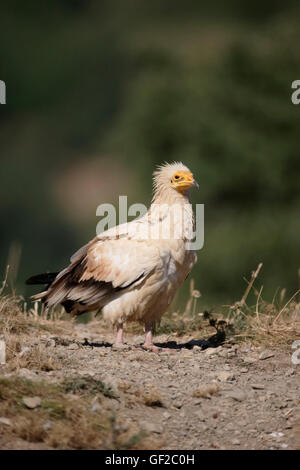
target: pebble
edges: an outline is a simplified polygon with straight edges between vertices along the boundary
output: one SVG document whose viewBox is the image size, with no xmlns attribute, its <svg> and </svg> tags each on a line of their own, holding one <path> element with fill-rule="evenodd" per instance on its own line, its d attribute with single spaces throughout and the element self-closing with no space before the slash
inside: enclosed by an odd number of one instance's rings
<svg viewBox="0 0 300 470">
<path fill-rule="evenodd" d="M 173 402 L 173 406 L 179 409 L 182 408 L 183 404 L 184 403 L 180 400 L 176 400 Z"/>
<path fill-rule="evenodd" d="M 45 431 L 46 431 L 52 428 L 52 422 L 51 420 L 47 420 L 43 425 L 44 426 L 42 426 Z"/>
<path fill-rule="evenodd" d="M 1 339 L 0 342 L 0 365 L 5 365 L 6 363 L 6 345 L 5 341 Z"/>
<path fill-rule="evenodd" d="M 163 426 L 158 423 L 150 422 L 146 421 L 141 423 L 141 428 L 145 431 L 151 433 L 155 433 L 159 434 L 163 433 Z"/>
<path fill-rule="evenodd" d="M 22 401 L 26 407 L 30 409 L 34 409 L 40 406 L 41 404 L 41 398 L 39 397 L 23 397 Z"/>
<path fill-rule="evenodd" d="M 219 381 L 223 382 L 230 381 L 234 380 L 235 377 L 234 376 L 231 372 L 226 371 L 222 371 L 218 373 L 217 377 Z"/>
<path fill-rule="evenodd" d="M 130 350 L 130 346 L 126 344 L 113 344 L 112 346 L 112 350 L 115 351 L 126 351 Z"/>
<path fill-rule="evenodd" d="M 246 395 L 243 391 L 239 390 L 235 390 L 227 393 L 227 397 L 228 397 L 240 402 L 246 399 Z"/>
<path fill-rule="evenodd" d="M 204 413 L 202 409 L 198 409 L 200 410 L 196 410 L 194 413 L 194 414 L 198 419 L 198 420 L 203 422 L 205 421 L 205 417 Z"/>
<path fill-rule="evenodd" d="M 98 404 L 100 403 L 96 401 L 91 407 L 90 410 L 91 412 L 95 412 L 100 410 L 101 408 L 100 404 Z"/>
<path fill-rule="evenodd" d="M 56 343 L 54 339 L 49 339 L 46 343 L 46 347 L 50 347 L 54 348 L 56 345 Z"/>
<path fill-rule="evenodd" d="M 286 370 L 285 374 L 287 377 L 295 375 L 295 369 L 291 368 L 290 368 Z"/>
<path fill-rule="evenodd" d="M 275 356 L 275 354 L 273 352 L 265 350 L 266 351 L 261 352 L 259 356 L 259 360 L 265 360 Z"/>
<path fill-rule="evenodd" d="M 66 348 L 69 350 L 75 350 L 79 349 L 79 345 L 76 343 L 72 343 Z"/>
<path fill-rule="evenodd" d="M 28 347 L 22 347 L 21 352 L 20 350 L 19 356 L 22 357 L 26 354 L 30 352 L 31 349 Z"/>
<path fill-rule="evenodd" d="M 246 363 L 251 364 L 257 362 L 257 358 L 255 357 L 247 356 L 243 358 L 243 361 Z"/>
<path fill-rule="evenodd" d="M 40 379 L 37 373 L 33 371 L 26 368 L 21 368 L 18 373 L 19 376 L 28 380 L 36 381 L 40 380 Z"/>
<path fill-rule="evenodd" d="M 252 383 L 254 384 L 251 384 L 251 386 L 253 389 L 262 390 L 265 388 L 263 384 L 256 383 Z"/>
<path fill-rule="evenodd" d="M 233 445 L 240 445 L 240 441 L 237 439 L 233 439 L 232 442 Z"/>
<path fill-rule="evenodd" d="M 204 353 L 206 357 L 207 356 L 211 356 L 215 354 L 216 354 L 216 348 L 209 348 L 207 349 L 206 349 Z"/>
<path fill-rule="evenodd" d="M 11 426 L 12 424 L 11 420 L 9 418 L 1 417 L 0 418 L 0 424 L 5 424 L 3 425 Z"/>
<path fill-rule="evenodd" d="M 284 436 L 284 433 L 280 432 L 272 432 L 271 434 L 270 432 L 270 437 L 276 438 L 280 438 Z"/>
</svg>

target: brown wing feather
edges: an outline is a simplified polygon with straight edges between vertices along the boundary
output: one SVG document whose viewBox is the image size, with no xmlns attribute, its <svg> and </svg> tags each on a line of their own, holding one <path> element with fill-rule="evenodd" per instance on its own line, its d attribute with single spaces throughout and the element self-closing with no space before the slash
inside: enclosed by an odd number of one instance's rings
<svg viewBox="0 0 300 470">
<path fill-rule="evenodd" d="M 108 242 L 102 241 L 96 238 L 72 256 L 70 265 L 59 274 L 49 288 L 42 300 L 48 308 L 49 307 L 60 303 L 65 307 L 66 311 L 78 314 L 96 307 L 100 309 L 120 291 L 124 289 L 129 288 L 134 284 L 139 282 L 149 273 L 140 268 L 136 271 L 127 269 L 131 275 L 126 277 L 126 282 L 124 282 L 124 275 L 112 259 L 110 264 L 111 245 L 108 248 Z M 101 257 L 95 259 L 95 253 Z M 114 254 L 117 248 L 113 245 Z M 123 252 L 122 246 L 119 252 Z"/>
</svg>

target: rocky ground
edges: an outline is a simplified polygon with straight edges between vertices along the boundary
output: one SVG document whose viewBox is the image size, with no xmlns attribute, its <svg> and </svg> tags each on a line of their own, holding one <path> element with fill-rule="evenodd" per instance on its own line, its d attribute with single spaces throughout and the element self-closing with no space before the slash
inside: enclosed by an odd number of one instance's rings
<svg viewBox="0 0 300 470">
<path fill-rule="evenodd" d="M 17 354 L 22 356 L 17 366 L 0 366 L 0 379 L 8 380 L 17 378 L 49 384 L 59 384 L 68 379 L 70 384 L 67 395 L 68 401 L 75 402 L 87 383 L 104 383 L 108 393 L 95 393 L 91 396 L 86 413 L 87 427 L 93 414 L 99 410 L 108 416 L 113 430 L 107 443 L 102 439 L 102 448 L 201 449 L 300 449 L 299 380 L 299 366 L 291 362 L 292 351 L 241 344 L 227 343 L 219 347 L 202 350 L 198 345 L 189 350 L 188 340 L 201 338 L 196 332 L 191 336 L 180 337 L 163 335 L 156 338 L 156 342 L 172 346 L 172 351 L 156 353 L 128 347 L 142 343 L 142 336 L 131 334 L 126 336 L 127 345 L 120 347 L 112 346 L 114 334 L 96 322 L 85 325 L 74 325 L 55 334 L 51 331 L 41 331 L 37 334 L 24 335 Z M 11 409 L 4 409 L 0 422 L 0 448 L 60 448 L 57 442 L 47 440 L 47 429 L 51 429 L 53 419 L 43 415 L 43 439 L 32 439 L 19 432 L 13 433 L 14 417 Z M 43 396 L 38 398 L 31 408 L 22 401 L 27 413 L 26 419 L 43 405 Z M 42 361 L 38 364 L 31 360 L 26 361 L 26 355 L 32 359 L 32 351 L 38 349 Z M 77 445 L 68 440 L 67 448 L 80 448 L 88 444 Z"/>
</svg>

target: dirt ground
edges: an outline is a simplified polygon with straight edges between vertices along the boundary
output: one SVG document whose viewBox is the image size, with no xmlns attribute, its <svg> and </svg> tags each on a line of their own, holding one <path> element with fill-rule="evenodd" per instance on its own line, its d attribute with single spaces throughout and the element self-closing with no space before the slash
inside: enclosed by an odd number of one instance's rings
<svg viewBox="0 0 300 470">
<path fill-rule="evenodd" d="M 155 338 L 155 342 L 172 346 L 172 351 L 157 353 L 129 347 L 141 343 L 143 339 L 141 335 L 126 334 L 127 345 L 123 347 L 112 346 L 114 334 L 111 330 L 103 329 L 100 323 L 93 322 L 86 325 L 74 324 L 59 335 L 46 331 L 36 334 L 24 336 L 22 346 L 23 356 L 33 348 L 42 347 L 46 356 L 59 367 L 43 368 L 21 365 L 15 371 L 6 366 L 0 366 L 0 379 L 19 377 L 48 384 L 59 383 L 67 378 L 71 381 L 81 379 L 101 380 L 110 390 L 110 394 L 96 394 L 90 414 L 99 407 L 111 416 L 116 432 L 139 437 L 135 448 L 170 449 L 300 449 L 299 377 L 299 366 L 291 362 L 292 351 L 257 347 L 246 344 L 236 344 L 226 343 L 219 347 L 203 350 L 198 346 L 191 347 L 186 343 L 192 339 L 200 339 L 196 332 L 191 336 L 180 337 L 163 335 Z M 1 449 L 16 448 L 53 448 L 49 444 L 31 442 L 19 437 L 6 436 L 2 429 L 0 444 Z M 76 389 L 70 396 L 76 401 Z"/>
</svg>

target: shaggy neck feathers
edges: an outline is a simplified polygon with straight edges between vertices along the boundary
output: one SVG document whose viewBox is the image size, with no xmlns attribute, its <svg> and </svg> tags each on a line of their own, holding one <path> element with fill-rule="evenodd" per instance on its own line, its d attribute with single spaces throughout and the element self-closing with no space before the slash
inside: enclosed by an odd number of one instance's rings
<svg viewBox="0 0 300 470">
<path fill-rule="evenodd" d="M 189 190 L 182 193 L 171 187 L 170 182 L 174 174 L 179 171 L 190 171 L 187 167 L 180 162 L 175 162 L 171 164 L 166 164 L 159 166 L 153 174 L 154 178 L 153 183 L 154 192 L 152 200 L 152 204 L 162 204 L 173 205 L 178 204 L 182 205 L 190 203 L 189 198 Z"/>
<path fill-rule="evenodd" d="M 189 169 L 181 163 L 176 163 L 172 164 L 166 164 L 158 168 L 158 169 L 154 174 L 154 180 L 153 184 L 154 188 L 154 192 L 151 206 L 146 217 L 150 218 L 155 223 L 160 223 L 163 225 L 170 225 L 171 233 L 179 239 L 191 239 L 193 231 L 194 220 L 192 207 L 189 199 L 190 191 L 180 192 L 170 186 L 170 182 L 174 173 L 181 170 L 186 171 Z"/>
</svg>

